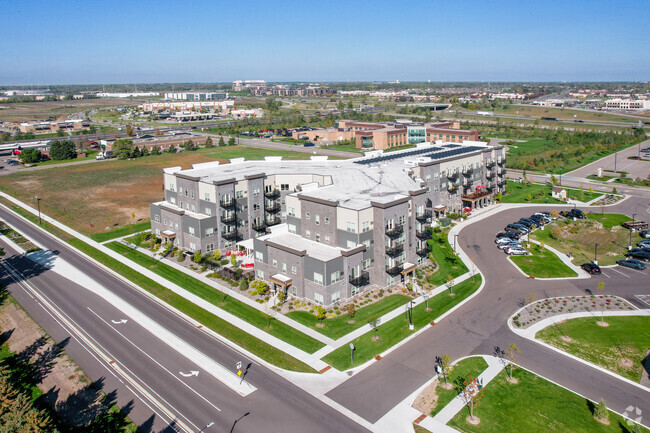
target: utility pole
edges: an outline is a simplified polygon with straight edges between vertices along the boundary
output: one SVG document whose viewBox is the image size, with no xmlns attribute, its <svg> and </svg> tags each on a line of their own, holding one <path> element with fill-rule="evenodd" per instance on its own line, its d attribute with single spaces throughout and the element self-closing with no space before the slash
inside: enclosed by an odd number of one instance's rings
<svg viewBox="0 0 650 433">
<path fill-rule="evenodd" d="M 40 206 L 40 202 L 41 198 L 37 196 L 35 196 L 36 201 L 37 199 L 37 203 L 39 218 L 39 225 L 42 225 L 41 215 Z"/>
</svg>

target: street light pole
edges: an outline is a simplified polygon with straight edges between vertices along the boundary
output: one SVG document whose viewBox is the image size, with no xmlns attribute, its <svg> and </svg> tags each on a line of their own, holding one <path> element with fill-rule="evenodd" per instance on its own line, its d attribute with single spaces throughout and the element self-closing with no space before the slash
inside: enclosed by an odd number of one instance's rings
<svg viewBox="0 0 650 433">
<path fill-rule="evenodd" d="M 353 364 L 353 355 L 355 348 L 354 344 L 353 343 L 349 343 L 349 345 L 351 352 L 351 367 Z"/>
<path fill-rule="evenodd" d="M 595 247 L 594 264 L 597 264 L 597 252 L 598 242 L 597 244 L 596 242 Z"/>
<path fill-rule="evenodd" d="M 630 227 L 630 231 L 629 244 L 628 250 L 631 250 L 632 248 L 632 231 L 634 230 L 635 216 L 637 214 L 633 213 L 632 216 L 633 221 L 632 222 L 632 227 Z"/>
<path fill-rule="evenodd" d="M 41 215 L 40 206 L 40 200 L 42 199 L 37 196 L 35 196 L 36 201 L 37 199 L 37 204 L 39 216 L 39 225 L 42 225 Z"/>
<path fill-rule="evenodd" d="M 413 301 L 410 301 L 409 304 L 409 330 L 413 330 L 414 329 L 413 320 L 412 322 L 413 308 Z"/>
</svg>

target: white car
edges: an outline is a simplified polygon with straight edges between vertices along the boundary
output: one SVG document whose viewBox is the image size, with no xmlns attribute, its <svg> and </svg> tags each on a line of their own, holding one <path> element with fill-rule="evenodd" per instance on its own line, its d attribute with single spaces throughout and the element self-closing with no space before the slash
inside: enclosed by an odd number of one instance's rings
<svg viewBox="0 0 650 433">
<path fill-rule="evenodd" d="M 505 243 L 499 244 L 497 245 L 499 249 L 501 249 L 505 250 L 511 248 L 522 248 L 523 250 L 523 246 L 521 243 L 517 242 L 513 242 L 511 243 Z"/>
<path fill-rule="evenodd" d="M 511 255 L 528 255 L 529 253 L 528 251 L 522 248 L 514 247 L 516 248 L 508 248 L 505 250 L 506 254 Z"/>
<path fill-rule="evenodd" d="M 507 243 L 516 242 L 516 240 L 508 237 L 501 237 L 495 239 L 495 243 L 499 244 L 503 244 Z"/>
</svg>

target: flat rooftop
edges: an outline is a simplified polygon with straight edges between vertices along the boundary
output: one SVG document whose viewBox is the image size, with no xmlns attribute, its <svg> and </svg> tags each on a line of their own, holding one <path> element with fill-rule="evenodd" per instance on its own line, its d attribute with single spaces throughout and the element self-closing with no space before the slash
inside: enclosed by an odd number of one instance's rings
<svg viewBox="0 0 650 433">
<path fill-rule="evenodd" d="M 337 202 L 342 207 L 358 210 L 369 207 L 371 201 L 380 202 L 388 202 L 404 197 L 411 191 L 421 190 L 422 179 L 415 177 L 412 168 L 420 163 L 435 161 L 453 160 L 474 154 L 479 154 L 486 149 L 494 150 L 491 146 L 480 142 L 465 142 L 465 144 L 450 143 L 436 144 L 423 143 L 412 149 L 383 153 L 379 151 L 368 152 L 367 156 L 344 160 L 328 160 L 324 157 L 315 157 L 311 160 L 283 160 L 277 157 L 270 157 L 265 160 L 254 161 L 233 160 L 228 164 L 197 165 L 194 169 L 174 171 L 174 173 L 197 178 L 202 182 L 211 183 L 230 179 L 243 180 L 248 176 L 261 174 L 270 175 L 290 174 L 301 175 L 310 174 L 329 178 L 329 185 L 294 193 L 303 196 Z"/>
<path fill-rule="evenodd" d="M 320 261 L 326 262 L 332 260 L 341 256 L 343 249 L 326 245 L 322 243 L 307 239 L 295 234 L 288 233 L 276 234 L 265 235 L 257 239 L 264 241 L 269 241 L 270 243 L 279 245 L 279 246 L 299 251 L 305 251 L 307 256 L 309 256 Z"/>
</svg>

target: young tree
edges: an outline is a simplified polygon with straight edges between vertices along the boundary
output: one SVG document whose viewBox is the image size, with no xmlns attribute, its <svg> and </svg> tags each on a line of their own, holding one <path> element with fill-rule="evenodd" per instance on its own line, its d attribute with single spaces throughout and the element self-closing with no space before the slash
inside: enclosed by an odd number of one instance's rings
<svg viewBox="0 0 650 433">
<path fill-rule="evenodd" d="M 322 322 L 326 317 L 327 312 L 326 311 L 323 307 L 319 305 L 317 308 L 316 313 L 316 317 L 322 327 Z"/>
<path fill-rule="evenodd" d="M 601 323 L 604 323 L 604 309 L 605 305 L 604 301 L 601 300 L 600 302 L 601 310 Z M 597 288 L 598 292 L 602 295 L 603 292 L 605 287 L 605 283 L 601 281 L 601 282 L 598 283 Z"/>
<path fill-rule="evenodd" d="M 222 255 L 221 251 L 218 249 L 213 252 L 213 258 L 215 261 L 219 261 L 221 259 Z"/>
<path fill-rule="evenodd" d="M 237 258 L 236 254 L 231 253 L 230 256 L 230 262 L 233 267 L 235 267 L 237 263 Z"/>
<path fill-rule="evenodd" d="M 208 137 L 205 142 L 204 144 L 206 148 L 210 148 L 214 147 L 213 141 L 211 137 Z"/>
<path fill-rule="evenodd" d="M 449 355 L 443 354 L 438 360 L 438 364 L 440 368 L 440 375 L 445 383 L 446 385 L 454 366 L 451 363 Z"/>
<path fill-rule="evenodd" d="M 609 416 L 609 414 L 605 401 L 601 398 L 599 402 L 597 404 L 594 409 L 594 417 L 599 420 L 602 421 L 607 421 Z"/>
<path fill-rule="evenodd" d="M 464 388 L 461 394 L 461 397 L 466 406 L 468 406 L 470 410 L 470 418 L 474 419 L 473 411 L 475 407 L 477 407 L 480 401 L 482 395 L 481 391 L 481 387 L 477 379 L 469 375 L 469 378 L 463 382 Z"/>
<path fill-rule="evenodd" d="M 234 137 L 230 137 L 228 141 L 228 146 L 234 146 L 236 143 L 236 139 Z"/>
<path fill-rule="evenodd" d="M 61 141 L 55 141 L 51 143 L 50 148 L 50 158 L 53 160 L 61 160 L 72 159 L 76 157 L 75 145 L 72 141 L 68 140 Z"/>
<path fill-rule="evenodd" d="M 203 258 L 203 256 L 201 252 L 200 251 L 196 251 L 193 257 L 193 261 L 198 264 L 199 264 L 202 262 Z"/>
<path fill-rule="evenodd" d="M 448 274 L 446 278 L 446 284 L 448 288 L 450 295 L 452 292 L 452 288 L 455 282 L 454 281 L 454 277 L 450 274 Z"/>
<path fill-rule="evenodd" d="M 132 125 L 128 124 L 127 126 L 126 124 L 126 132 L 128 136 L 133 136 L 134 134 L 134 129 Z"/>
<path fill-rule="evenodd" d="M 219 138 L 218 145 L 221 146 L 225 146 L 226 143 L 225 142 L 223 136 L 220 136 Z"/>
<path fill-rule="evenodd" d="M 369 319 L 368 318 L 368 323 L 370 326 L 374 331 L 374 335 L 373 339 L 376 341 L 378 341 L 377 333 L 377 329 L 380 323 L 380 319 L 377 317 L 373 317 Z"/>
<path fill-rule="evenodd" d="M 514 342 L 511 342 L 508 348 L 505 353 L 506 357 L 509 359 L 510 363 L 509 376 L 512 380 L 513 366 L 516 360 L 518 354 L 522 352 L 520 350 Z"/>
</svg>

